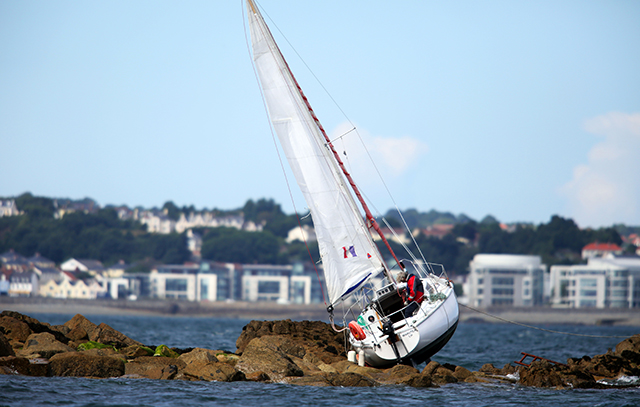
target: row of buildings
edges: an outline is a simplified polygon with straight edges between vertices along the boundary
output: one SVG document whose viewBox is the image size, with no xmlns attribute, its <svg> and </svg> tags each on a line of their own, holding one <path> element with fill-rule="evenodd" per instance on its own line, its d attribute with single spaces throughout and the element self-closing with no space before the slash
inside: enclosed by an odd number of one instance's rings
<svg viewBox="0 0 640 407">
<path fill-rule="evenodd" d="M 99 298 L 126 299 L 150 298 L 195 301 L 261 301 L 308 304 L 322 302 L 321 270 L 316 271 L 313 264 L 275 265 L 243 264 L 210 262 L 206 261 L 181 265 L 158 265 L 149 272 L 135 271 L 132 267 L 121 262 L 105 268 L 100 261 L 70 258 L 58 267 L 49 260 L 37 254 L 29 259 L 10 251 L 0 256 L 3 265 L 0 277 L 0 295 L 17 296 L 37 296 L 59 298 L 95 299 Z"/>
<path fill-rule="evenodd" d="M 553 265 L 548 269 L 538 256 L 498 254 L 477 254 L 470 263 L 470 272 L 463 286 L 466 295 L 464 299 L 469 305 L 477 307 L 506 306 L 523 307 L 547 305 L 558 308 L 640 308 L 640 255 L 623 255 L 619 246 L 606 244 L 592 244 L 585 247 L 583 254 L 587 263 L 576 265 Z"/>
<path fill-rule="evenodd" d="M 37 254 L 28 259 L 10 251 L 0 255 L 3 264 L 0 279 L 0 295 L 95 299 L 100 298 L 123 299 L 151 298 L 196 301 L 260 301 L 307 304 L 323 302 L 323 277 L 321 268 L 312 264 L 273 265 L 220 263 L 205 261 L 180 265 L 158 265 L 149 272 L 140 272 L 121 262 L 106 268 L 96 260 L 69 259 L 57 267 L 50 261 Z M 464 289 L 459 301 L 475 307 L 524 307 L 547 306 L 562 308 L 640 308 L 640 256 L 622 256 L 615 247 L 601 248 L 602 253 L 587 254 L 586 264 L 546 266 L 538 256 L 499 254 L 477 254 L 470 263 L 470 273 L 457 283 Z"/>
</svg>

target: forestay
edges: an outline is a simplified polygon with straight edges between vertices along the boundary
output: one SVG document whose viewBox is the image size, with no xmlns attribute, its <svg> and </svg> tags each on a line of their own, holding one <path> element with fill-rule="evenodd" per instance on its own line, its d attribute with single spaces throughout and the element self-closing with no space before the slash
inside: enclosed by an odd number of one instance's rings
<svg viewBox="0 0 640 407">
<path fill-rule="evenodd" d="M 254 61 L 272 124 L 283 150 L 306 201 L 311 213 L 322 259 L 329 299 L 332 305 L 338 302 L 383 268 L 382 260 L 341 172 L 328 146 L 328 141 L 317 123 L 307 102 L 264 21 L 253 1 L 248 0 L 247 5 Z"/>
</svg>

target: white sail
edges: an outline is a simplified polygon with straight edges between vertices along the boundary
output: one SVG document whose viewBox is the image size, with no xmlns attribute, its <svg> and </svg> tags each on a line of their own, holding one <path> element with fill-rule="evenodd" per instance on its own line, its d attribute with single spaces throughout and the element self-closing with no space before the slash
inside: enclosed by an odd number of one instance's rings
<svg viewBox="0 0 640 407">
<path fill-rule="evenodd" d="M 273 127 L 309 208 L 313 219 L 323 265 L 330 304 L 338 302 L 383 268 L 382 260 L 338 166 L 325 138 L 260 13 L 253 1 L 247 0 L 247 5 L 254 61 Z"/>
</svg>

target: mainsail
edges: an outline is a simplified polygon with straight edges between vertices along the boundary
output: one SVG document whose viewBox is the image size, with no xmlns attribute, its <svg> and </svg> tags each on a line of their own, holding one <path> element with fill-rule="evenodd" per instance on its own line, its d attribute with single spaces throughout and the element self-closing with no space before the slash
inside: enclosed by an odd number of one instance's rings
<svg viewBox="0 0 640 407">
<path fill-rule="evenodd" d="M 254 61 L 272 124 L 287 159 L 312 215 L 323 265 L 329 300 L 332 305 L 345 298 L 369 278 L 384 268 L 382 259 L 331 151 L 330 146 L 316 118 L 274 40 L 259 11 L 252 0 L 247 0 L 247 6 Z"/>
</svg>

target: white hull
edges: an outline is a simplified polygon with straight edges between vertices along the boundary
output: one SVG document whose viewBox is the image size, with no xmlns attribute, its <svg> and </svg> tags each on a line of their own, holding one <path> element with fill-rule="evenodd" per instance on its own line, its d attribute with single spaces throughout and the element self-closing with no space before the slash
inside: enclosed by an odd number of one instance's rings
<svg viewBox="0 0 640 407">
<path fill-rule="evenodd" d="M 437 286 L 437 294 L 425 294 L 425 298 L 417 312 L 412 316 L 405 319 L 401 310 L 395 312 L 391 319 L 397 321 L 393 323 L 393 334 L 389 335 L 383 332 L 384 317 L 379 314 L 380 306 L 368 306 L 357 320 L 367 337 L 357 341 L 351 333 L 349 337 L 350 343 L 357 352 L 363 351 L 366 364 L 375 367 L 382 367 L 402 363 L 408 363 L 416 365 L 425 361 L 442 348 L 453 334 L 458 323 L 459 311 L 456 297 L 452 285 L 443 279 L 438 279 Z M 396 291 L 385 294 L 387 302 L 397 296 Z"/>
</svg>

